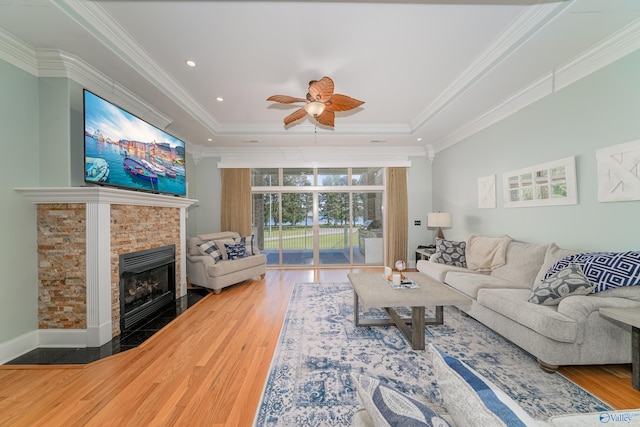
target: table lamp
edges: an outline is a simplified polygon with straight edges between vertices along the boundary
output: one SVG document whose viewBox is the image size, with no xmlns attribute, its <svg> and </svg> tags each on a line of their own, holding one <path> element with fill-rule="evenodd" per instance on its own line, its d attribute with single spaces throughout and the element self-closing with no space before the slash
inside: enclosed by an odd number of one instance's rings
<svg viewBox="0 0 640 427">
<path fill-rule="evenodd" d="M 436 213 L 429 213 L 427 219 L 427 227 L 432 228 L 438 228 L 437 237 L 444 240 L 443 228 L 451 228 L 452 224 L 452 214 L 444 212 L 438 212 Z"/>
</svg>

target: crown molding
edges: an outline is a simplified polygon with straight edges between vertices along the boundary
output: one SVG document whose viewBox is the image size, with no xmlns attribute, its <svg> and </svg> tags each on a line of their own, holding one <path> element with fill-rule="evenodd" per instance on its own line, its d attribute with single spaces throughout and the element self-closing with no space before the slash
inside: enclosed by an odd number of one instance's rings
<svg viewBox="0 0 640 427">
<path fill-rule="evenodd" d="M 437 153 L 500 121 L 529 105 L 570 85 L 628 55 L 640 49 L 640 19 L 638 19 L 601 42 L 592 48 L 575 57 L 570 61 L 555 70 L 551 71 L 494 107 L 486 113 L 474 119 L 446 137 L 433 144 Z"/>
<path fill-rule="evenodd" d="M 278 148 L 268 147 L 254 147 L 249 151 L 245 149 L 232 147 L 221 147 L 202 150 L 202 157 L 219 157 L 218 167 L 223 168 L 252 167 L 370 167 L 410 166 L 410 157 L 423 157 L 427 155 L 424 147 L 416 146 L 384 147 L 372 147 L 365 150 L 361 147 L 333 147 L 329 150 L 323 147 L 315 147 L 299 146 L 297 147 Z"/>
<path fill-rule="evenodd" d="M 135 40 L 129 37 L 127 33 L 98 3 L 79 0 L 51 0 L 51 2 L 74 20 L 126 63 L 136 64 L 135 70 L 148 81 L 162 91 L 182 108 L 191 115 L 210 132 L 216 135 L 219 125 L 197 101 L 147 53 L 139 46 Z"/>
<path fill-rule="evenodd" d="M 616 61 L 640 49 L 640 19 L 638 19 L 628 25 L 601 42 L 593 48 L 584 52 L 573 59 L 556 70 L 554 86 L 555 90 L 559 90 Z"/>
<path fill-rule="evenodd" d="M 35 51 L 31 46 L 23 42 L 11 34 L 0 28 L 0 59 L 1 59 L 33 75 L 38 75 L 38 64 Z"/>
<path fill-rule="evenodd" d="M 517 18 L 506 31 L 501 34 L 488 48 L 484 50 L 472 64 L 455 80 L 415 119 L 411 123 L 411 129 L 417 129 L 424 125 L 475 84 L 529 40 L 532 35 L 539 31 L 562 12 L 570 4 L 563 2 L 556 4 L 547 4 L 528 9 Z"/>
<path fill-rule="evenodd" d="M 154 107 L 135 95 L 126 88 L 75 56 L 62 51 L 50 49 L 37 49 L 38 77 L 51 77 L 68 78 L 93 92 L 150 123 L 163 129 L 173 122 L 172 118 L 162 114 Z"/>
</svg>

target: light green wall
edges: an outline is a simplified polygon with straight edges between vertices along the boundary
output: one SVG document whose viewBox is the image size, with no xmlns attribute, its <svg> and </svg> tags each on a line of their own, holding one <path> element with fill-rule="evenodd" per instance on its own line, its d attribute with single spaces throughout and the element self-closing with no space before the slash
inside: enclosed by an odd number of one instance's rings
<svg viewBox="0 0 640 427">
<path fill-rule="evenodd" d="M 69 155 L 70 161 L 69 172 L 70 186 L 85 186 L 84 177 L 85 172 L 84 165 L 84 113 L 83 86 L 73 81 L 68 80 L 69 90 L 69 105 L 70 135 L 68 135 Z"/>
<path fill-rule="evenodd" d="M 187 180 L 187 198 L 197 200 L 197 194 L 198 186 L 196 180 L 194 179 L 196 172 L 196 166 L 193 160 L 193 156 L 185 149 L 185 167 L 187 172 L 186 176 Z M 198 209 L 197 204 L 189 206 L 186 210 L 186 236 L 193 236 L 197 234 Z"/>
<path fill-rule="evenodd" d="M 0 344 L 31 331 L 37 329 L 37 282 L 36 210 L 34 205 L 14 189 L 18 187 L 36 187 L 40 185 L 39 136 L 38 128 L 39 109 L 38 79 L 5 62 L 0 59 L 0 145 L 3 156 L 2 166 L 0 170 L 0 219 L 0 270 L 3 276 L 0 285 Z"/>
<path fill-rule="evenodd" d="M 415 262 L 415 250 L 418 245 L 434 243 L 433 231 L 427 229 L 427 214 L 432 211 L 432 182 L 431 178 L 432 170 L 430 160 L 426 157 L 410 157 L 411 166 L 408 171 L 408 209 L 409 213 L 408 224 L 408 262 L 412 267 Z M 421 225 L 417 226 L 414 224 L 417 219 Z"/>
<path fill-rule="evenodd" d="M 600 148 L 640 139 L 640 86 L 638 78 L 640 74 L 640 52 L 636 52 L 597 72 L 547 97 L 473 136 L 437 154 L 433 166 L 434 195 L 433 200 L 434 209 L 453 212 L 454 227 L 446 233 L 447 238 L 462 240 L 470 233 L 489 235 L 508 235 L 518 240 L 540 243 L 555 242 L 562 247 L 583 250 L 639 250 L 640 224 L 640 201 L 601 203 L 597 202 L 597 179 L 595 151 Z M 502 173 L 562 158 L 576 156 L 579 204 L 551 207 L 503 208 Z M 477 178 L 496 174 L 497 209 L 477 209 Z"/>
<path fill-rule="evenodd" d="M 71 126 L 70 107 L 69 80 L 64 78 L 39 78 L 38 82 L 39 86 L 39 123 L 41 139 L 40 160 L 40 176 L 42 185 L 52 187 L 65 187 L 71 184 L 71 178 L 70 130 Z"/>
<path fill-rule="evenodd" d="M 217 157 L 205 157 L 199 161 L 195 167 L 195 180 L 198 184 L 194 195 L 190 191 L 190 197 L 198 200 L 197 205 L 189 209 L 189 222 L 195 222 L 195 229 L 191 223 L 188 229 L 193 232 L 187 234 L 190 236 L 201 234 L 222 231 L 220 219 L 221 217 L 220 202 L 221 186 L 221 177 L 220 170 L 216 164 L 221 160 Z"/>
</svg>

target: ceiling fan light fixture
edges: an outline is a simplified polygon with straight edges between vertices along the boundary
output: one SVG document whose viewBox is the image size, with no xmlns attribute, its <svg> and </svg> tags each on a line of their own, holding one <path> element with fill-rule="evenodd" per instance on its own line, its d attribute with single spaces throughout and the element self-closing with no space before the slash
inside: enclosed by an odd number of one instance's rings
<svg viewBox="0 0 640 427">
<path fill-rule="evenodd" d="M 316 118 L 324 112 L 325 108 L 325 104 L 320 102 L 314 101 L 307 103 L 304 108 L 307 113 L 315 118 Z"/>
</svg>

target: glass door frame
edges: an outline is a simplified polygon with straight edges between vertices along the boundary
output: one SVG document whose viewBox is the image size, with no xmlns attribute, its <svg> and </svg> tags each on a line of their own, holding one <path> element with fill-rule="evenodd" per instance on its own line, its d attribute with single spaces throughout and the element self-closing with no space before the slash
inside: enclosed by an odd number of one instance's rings
<svg viewBox="0 0 640 427">
<path fill-rule="evenodd" d="M 282 193 L 312 193 L 313 243 L 313 267 L 330 267 L 332 264 L 320 264 L 320 225 L 319 216 L 320 212 L 319 193 L 349 193 L 349 264 L 333 264 L 334 265 L 370 265 L 368 264 L 354 264 L 354 256 L 353 193 L 380 193 L 382 198 L 382 223 L 386 225 L 385 211 L 386 199 L 386 182 L 383 178 L 383 185 L 351 185 L 329 186 L 317 185 L 318 169 L 313 167 L 314 175 L 313 185 L 297 186 L 252 186 L 252 195 L 257 194 L 278 193 L 280 220 L 282 216 Z M 279 220 L 280 238 L 278 244 L 278 266 L 295 267 L 299 264 L 283 264 L 282 225 Z M 383 261 L 386 250 L 386 226 L 383 226 Z M 279 168 L 279 183 L 283 183 L 283 169 L 289 168 Z M 348 167 L 349 184 L 351 182 L 352 168 Z"/>
</svg>

